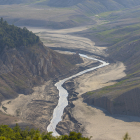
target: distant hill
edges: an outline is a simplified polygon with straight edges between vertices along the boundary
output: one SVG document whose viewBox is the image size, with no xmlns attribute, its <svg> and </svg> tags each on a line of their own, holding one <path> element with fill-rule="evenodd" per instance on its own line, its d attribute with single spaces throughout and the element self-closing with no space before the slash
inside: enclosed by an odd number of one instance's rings
<svg viewBox="0 0 140 140">
<path fill-rule="evenodd" d="M 4 5 L 9 4 L 7 5 L 12 4 L 17 4 L 28 3 L 32 3 L 38 1 L 36 0 L 0 0 L 0 5 Z"/>
<path fill-rule="evenodd" d="M 140 5 L 140 1 L 138 0 L 106 0 L 5 0 L 0 0 L 0 5 L 22 4 L 28 4 L 43 5 L 47 5 L 53 7 L 66 7 L 75 6 L 82 11 L 87 13 L 94 14 L 95 14 L 108 11 L 113 11 L 122 9 L 126 8 L 130 8 L 134 6 Z"/>
<path fill-rule="evenodd" d="M 89 0 L 91 1 L 87 0 L 49 0 L 51 1 L 47 2 L 48 5 L 54 7 L 65 7 L 74 6 L 74 5 L 76 6 L 82 11 L 90 13 L 99 13 L 107 11 L 113 11 L 122 9 L 126 8 L 130 8 L 134 6 L 140 5 L 140 1 L 138 0 L 122 0 L 124 1 L 120 0 Z"/>
<path fill-rule="evenodd" d="M 60 7 L 66 7 L 73 6 L 86 1 L 87 0 L 51 0 L 47 3 L 49 6 Z"/>
</svg>

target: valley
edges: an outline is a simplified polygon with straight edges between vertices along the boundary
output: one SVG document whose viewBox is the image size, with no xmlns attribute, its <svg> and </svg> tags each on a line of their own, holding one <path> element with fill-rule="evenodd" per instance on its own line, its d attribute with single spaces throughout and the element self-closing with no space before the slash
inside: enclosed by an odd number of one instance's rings
<svg viewBox="0 0 140 140">
<path fill-rule="evenodd" d="M 55 83 L 72 76 L 84 70 L 100 66 L 100 62 L 80 57 L 80 53 L 106 62 L 108 65 L 72 78 L 68 78 L 62 86 L 68 91 L 68 104 L 64 110 L 61 121 L 56 125 L 56 130 L 60 135 L 69 134 L 70 131 L 81 132 L 84 137 L 88 137 L 92 136 L 91 140 L 120 140 L 127 131 L 133 140 L 139 140 L 140 120 L 139 102 L 140 98 L 140 39 L 140 4 L 139 0 L 126 0 L 122 1 L 118 0 L 108 0 L 104 1 L 100 0 L 70 0 L 72 1 L 64 0 L 33 0 L 25 1 L 21 0 L 5 1 L 0 1 L 0 16 L 7 20 L 9 24 L 13 24 L 19 27 L 23 28 L 23 30 L 17 28 L 12 25 L 8 27 L 8 24 L 1 19 L 1 28 L 0 35 L 3 43 L 7 40 L 7 43 L 2 46 L 0 58 L 0 99 L 1 103 L 0 110 L 0 124 L 4 123 L 13 127 L 17 122 L 23 130 L 27 125 L 31 128 L 39 128 L 42 132 L 46 130 L 54 116 L 53 112 L 59 101 L 59 93 Z M 14 39 L 18 39 L 18 43 L 12 42 Z M 8 33 L 9 30 L 11 36 L 3 33 Z M 12 34 L 15 29 L 17 33 Z M 8 28 L 3 28 L 4 24 Z M 14 37 L 15 34 L 20 38 Z M 4 38 L 8 36 L 9 40 Z"/>
<path fill-rule="evenodd" d="M 112 85 L 116 83 L 116 80 L 121 79 L 121 78 L 126 76 L 125 72 L 123 72 L 127 69 L 125 68 L 124 64 L 118 61 L 118 62 L 111 63 L 110 65 L 92 72 L 83 75 L 73 79 L 72 82 L 74 82 L 74 87 L 68 86 L 67 89 L 68 91 L 74 88 L 74 92 L 79 93 L 78 98 L 78 99 L 73 101 L 74 106 L 75 106 L 70 113 L 81 125 L 80 124 L 81 130 L 80 130 L 84 135 L 85 136 L 93 136 L 93 140 L 100 139 L 103 137 L 108 140 L 113 140 L 121 139 L 122 135 L 126 132 L 129 132 L 133 138 L 138 139 L 139 137 L 138 133 L 140 122 L 139 124 L 140 119 L 137 117 L 126 116 L 120 115 L 111 115 L 107 112 L 104 110 L 100 109 L 96 107 L 91 107 L 89 106 L 85 103 L 83 103 L 82 94 L 86 93 L 86 92 L 99 89 L 103 87 Z M 48 46 L 53 48 L 57 46 L 59 51 L 59 47 L 64 49 L 79 50 L 85 50 L 86 52 L 90 52 L 94 54 L 96 51 L 96 54 L 104 56 L 107 56 L 106 52 L 105 54 L 106 47 L 100 47 L 94 46 L 95 43 L 90 40 L 86 38 L 81 37 L 77 37 L 69 34 L 69 33 L 73 33 L 78 31 L 82 31 L 88 28 L 83 27 L 81 28 L 75 28 L 67 30 L 52 30 L 33 28 L 28 28 L 31 30 L 35 33 L 40 36 L 41 40 L 44 41 L 44 45 L 48 43 Z M 63 119 L 58 125 L 57 130 L 63 134 L 68 134 L 68 132 L 73 130 L 77 131 L 72 120 L 68 117 L 67 113 L 64 112 Z M 89 61 L 85 59 L 85 65 L 81 64 L 79 64 L 85 66 L 93 64 Z M 67 80 L 66 84 L 67 86 L 67 82 L 70 83 Z M 96 128 L 95 125 L 99 125 Z M 65 53 L 61 51 L 60 51 L 58 52 Z M 54 89 L 50 92 L 55 91 Z M 41 96 L 37 98 L 41 98 Z M 45 115 L 45 119 L 47 118 Z M 66 125 L 69 124 L 69 126 Z M 67 53 L 69 52 L 64 52 Z M 100 56 L 95 56 L 98 57 Z M 93 118 L 95 119 L 90 119 Z M 102 122 L 100 121 L 103 120 Z"/>
</svg>

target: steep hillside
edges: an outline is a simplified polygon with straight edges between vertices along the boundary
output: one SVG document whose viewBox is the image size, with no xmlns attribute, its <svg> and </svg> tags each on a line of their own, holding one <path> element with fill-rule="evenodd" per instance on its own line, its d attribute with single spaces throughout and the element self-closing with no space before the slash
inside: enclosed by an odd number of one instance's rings
<svg viewBox="0 0 140 140">
<path fill-rule="evenodd" d="M 1 42 L 0 47 L 0 101 L 18 96 L 18 94 L 28 94 L 32 93 L 32 88 L 33 86 L 42 84 L 43 82 L 48 80 L 51 78 L 58 78 L 59 76 L 63 76 L 67 74 L 69 74 L 70 70 L 74 70 L 76 62 L 82 62 L 82 59 L 80 59 L 79 55 L 63 55 L 51 50 L 43 45 L 40 41 L 38 37 L 31 32 L 24 28 L 23 29 L 16 27 L 13 25 L 8 25 L 7 22 L 6 22 L 1 19 L 0 26 L 0 38 Z"/>
<path fill-rule="evenodd" d="M 137 9 L 132 12 L 138 13 L 133 16 L 130 13 L 130 16 L 127 12 L 123 12 L 122 16 L 120 13 L 112 14 L 108 15 L 110 16 L 104 17 L 104 19 L 108 19 L 112 17 L 114 16 L 112 15 L 118 15 L 116 19 L 114 18 L 112 22 L 109 23 L 92 29 L 92 31 L 89 31 L 88 34 L 90 38 L 94 38 L 97 42 L 102 42 L 102 44 L 105 44 L 109 46 L 107 50 L 106 51 L 109 55 L 109 57 L 117 61 L 120 61 L 124 63 L 126 67 L 126 71 L 127 76 L 122 79 L 121 79 L 115 84 L 111 86 L 106 87 L 99 90 L 89 92 L 84 95 L 83 94 L 84 101 L 90 104 L 101 107 L 107 109 L 110 113 L 114 114 L 133 115 L 140 116 L 139 107 L 140 109 L 139 99 L 140 101 L 140 61 L 139 63 L 140 57 L 140 25 L 138 22 L 138 14 L 139 10 Z"/>
</svg>

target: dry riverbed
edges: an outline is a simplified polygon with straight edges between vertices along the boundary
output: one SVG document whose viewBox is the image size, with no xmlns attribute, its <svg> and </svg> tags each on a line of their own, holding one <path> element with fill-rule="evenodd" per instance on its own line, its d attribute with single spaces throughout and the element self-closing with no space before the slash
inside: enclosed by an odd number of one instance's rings
<svg viewBox="0 0 140 140">
<path fill-rule="evenodd" d="M 75 91 L 79 93 L 78 100 L 74 101 L 73 103 L 75 106 L 73 110 L 73 112 L 75 119 L 84 124 L 85 130 L 86 130 L 84 134 L 86 136 L 93 136 L 92 140 L 116 140 L 120 139 L 121 140 L 123 135 L 127 132 L 131 135 L 132 139 L 139 140 L 140 134 L 139 136 L 140 124 L 140 119 L 139 117 L 135 117 L 116 115 L 112 115 L 114 116 L 109 115 L 106 111 L 99 108 L 89 106 L 85 103 L 83 103 L 83 99 L 81 97 L 82 94 L 88 91 L 96 90 L 97 89 L 114 84 L 116 82 L 111 82 L 113 81 L 121 78 L 125 76 L 124 69 L 125 71 L 125 66 L 121 63 L 117 62 L 119 63 L 109 65 L 94 72 L 87 74 L 86 74 L 75 79 L 74 78 L 75 87 Z"/>
<path fill-rule="evenodd" d="M 31 127 L 35 127 L 41 129 L 39 130 L 46 131 L 52 117 L 53 111 L 56 106 L 57 105 L 59 96 L 57 88 L 53 85 L 56 84 L 51 80 L 46 82 L 45 81 L 44 85 L 38 86 L 33 88 L 34 92 L 33 93 L 29 95 L 25 95 L 21 94 L 16 98 L 14 99 L 6 100 L 1 103 L 0 110 L 9 117 L 7 120 L 9 119 L 14 122 L 13 123 L 9 121 L 10 122 L 6 124 L 12 125 L 16 123 L 20 123 L 22 126 L 26 124 L 26 125 L 26 126 L 35 125 Z M 77 68 L 79 67 L 83 68 L 86 67 L 90 67 L 91 65 L 96 66 L 98 65 L 97 61 L 94 61 L 94 62 L 88 59 L 84 58 L 83 57 L 84 63 L 80 64 L 77 64 Z M 3 117 L 2 114 L 1 117 Z M 31 124 L 29 125 L 27 125 L 27 124 Z"/>
<path fill-rule="evenodd" d="M 124 73 L 125 67 L 122 62 L 118 62 L 114 64 L 110 64 L 110 65 L 97 70 L 89 73 L 87 73 L 78 77 L 66 82 L 65 86 L 71 95 L 72 96 L 68 99 L 72 105 L 71 106 L 71 111 L 66 111 L 69 109 L 68 107 L 63 116 L 63 120 L 58 126 L 58 130 L 62 133 L 66 133 L 70 130 L 68 130 L 63 126 L 68 124 L 71 131 L 74 130 L 80 131 L 82 132 L 84 136 L 93 136 L 91 140 L 121 140 L 123 136 L 126 132 L 128 132 L 132 138 L 132 139 L 139 140 L 140 134 L 139 135 L 140 125 L 140 118 L 138 117 L 131 116 L 117 115 L 110 115 L 107 111 L 100 108 L 98 108 L 94 106 L 89 106 L 85 103 L 83 102 L 83 98 L 80 96 L 86 92 L 98 89 L 107 86 L 115 84 L 115 80 L 119 79 L 125 76 L 126 74 Z M 70 120 L 70 116 L 71 114 L 71 118 L 75 119 L 78 126 L 80 123 L 79 127 L 73 125 L 73 120 Z M 77 97 L 77 100 L 72 94 L 75 93 L 79 93 Z"/>
<path fill-rule="evenodd" d="M 8 100 L 3 101 L 0 110 L 8 115 L 14 116 L 21 120 L 21 122 L 29 122 L 33 124 L 41 130 L 44 131 L 46 131 L 47 125 L 48 125 L 50 121 L 52 116 L 53 110 L 57 104 L 58 100 L 58 92 L 52 81 L 47 81 L 49 82 L 45 82 L 44 85 L 36 87 L 33 88 L 34 92 L 30 95 L 24 95 L 22 94 L 18 96 L 18 97 L 14 99 Z M 5 110 L 3 108 L 4 106 Z"/>
<path fill-rule="evenodd" d="M 131 116 L 116 116 L 118 115 L 111 116 L 104 110 L 94 107 L 89 106 L 85 103 L 83 103 L 83 99 L 80 96 L 86 92 L 98 89 L 107 86 L 112 85 L 116 83 L 115 80 L 117 80 L 125 76 L 125 71 L 124 73 L 125 68 L 124 64 L 120 62 L 117 62 L 110 65 L 92 72 L 85 74 L 74 79 L 73 78 L 74 86 L 74 92 L 79 93 L 78 97 L 79 98 L 71 103 L 75 106 L 67 109 L 69 114 L 68 115 L 66 110 L 62 118 L 64 118 L 62 122 L 59 126 L 58 124 L 58 130 L 62 132 L 62 131 L 65 132 L 71 130 L 76 130 L 77 127 L 79 131 L 83 131 L 84 136 L 93 136 L 92 140 L 115 140 L 122 139 L 123 135 L 127 132 L 131 135 L 132 139 L 139 140 L 140 134 L 139 135 L 140 125 L 140 118 Z M 38 32 L 38 34 L 42 39 L 45 43 L 51 47 L 58 47 L 84 50 L 90 52 L 105 56 L 107 56 L 105 52 L 107 48 L 105 47 L 99 47 L 95 46 L 95 43 L 90 40 L 86 38 L 73 36 L 67 33 L 73 33 L 79 31 L 85 30 L 85 28 L 81 27 L 83 28 L 64 30 L 60 30 L 54 31 L 50 30 L 48 31 L 44 30 L 44 32 Z M 73 120 L 69 120 L 70 118 L 71 116 Z M 59 129 L 59 128 L 63 127 L 65 129 Z M 66 128 L 67 124 L 69 128 Z M 73 122 L 75 122 L 75 126 Z M 79 129 L 80 125 L 81 129 Z"/>
<path fill-rule="evenodd" d="M 139 132 L 140 128 L 140 118 L 136 117 L 124 116 L 116 116 L 118 115 L 111 116 L 104 110 L 94 107 L 89 106 L 83 102 L 81 95 L 86 92 L 98 89 L 115 83 L 115 80 L 119 79 L 125 76 L 124 69 L 125 71 L 125 66 L 120 62 L 115 62 L 117 63 L 112 63 L 108 66 L 99 69 L 70 80 L 70 82 L 74 83 L 72 87 L 67 87 L 72 89 L 75 94 L 79 93 L 76 99 L 69 101 L 75 106 L 69 106 L 67 110 L 63 116 L 63 121 L 59 125 L 58 130 L 64 134 L 66 132 L 77 129 L 79 131 L 83 132 L 83 136 L 93 136 L 92 140 L 121 140 L 124 134 L 128 132 L 132 138 L 132 140 L 139 140 L 140 134 Z M 21 95 L 17 98 L 13 100 L 7 101 L 2 102 L 2 105 L 7 108 L 5 113 L 20 117 L 24 120 L 31 121 L 36 125 L 44 130 L 45 130 L 52 116 L 53 109 L 56 105 L 58 100 L 58 92 L 52 81 L 48 81 L 43 85 L 39 87 L 34 88 L 34 93 L 31 95 Z M 41 39 L 47 46 L 52 47 L 56 47 L 74 49 L 78 49 L 86 51 L 100 55 L 107 56 L 105 52 L 106 47 L 99 47 L 95 46 L 95 43 L 90 40 L 86 38 L 73 36 L 67 33 L 71 33 L 87 29 L 87 27 L 80 27 L 82 28 L 77 28 L 65 30 L 58 30 L 52 31 L 54 30 L 41 29 L 29 28 L 34 32 L 41 37 Z M 81 65 L 84 67 L 91 64 L 91 61 L 85 60 L 85 63 Z M 4 112 L 3 108 L 0 109 Z M 69 126 L 66 128 L 67 124 Z"/>
</svg>

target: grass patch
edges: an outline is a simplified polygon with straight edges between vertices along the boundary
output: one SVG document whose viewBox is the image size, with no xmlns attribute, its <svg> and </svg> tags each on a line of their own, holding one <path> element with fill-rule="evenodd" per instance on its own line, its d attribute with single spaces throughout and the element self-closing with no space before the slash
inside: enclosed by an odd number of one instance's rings
<svg viewBox="0 0 140 140">
<path fill-rule="evenodd" d="M 139 88 L 140 86 L 140 79 L 127 79 L 123 80 L 113 85 L 109 86 L 103 88 L 92 92 L 89 92 L 86 94 L 90 96 L 95 94 L 96 93 L 95 97 L 96 95 L 96 97 L 100 97 L 106 94 L 108 94 L 112 95 L 112 97 L 117 95 L 117 94 L 119 95 L 126 92 L 136 88 Z"/>
<path fill-rule="evenodd" d="M 92 95 L 96 92 L 89 92 L 85 93 L 88 95 Z"/>
<path fill-rule="evenodd" d="M 105 13 L 101 13 L 100 12 L 99 17 L 106 17 L 110 15 L 110 14 L 114 12 L 103 12 Z"/>
<path fill-rule="evenodd" d="M 117 30 L 114 29 L 110 29 L 112 30 L 107 30 L 99 33 L 99 35 L 103 35 L 104 36 L 109 35 L 113 32 Z"/>
<path fill-rule="evenodd" d="M 106 42 L 108 44 L 114 45 L 121 42 L 121 41 L 125 41 L 126 39 L 130 39 L 129 38 L 140 34 L 140 24 L 133 24 L 135 25 L 125 26 L 123 27 L 119 26 L 115 26 L 115 28 L 113 27 L 110 28 L 110 25 L 102 25 L 89 29 L 92 31 L 91 35 L 95 37 L 93 38 L 96 38 L 101 41 L 104 42 Z M 140 39 L 135 39 L 133 40 L 129 40 L 126 42 L 133 43 L 139 40 Z M 139 50 L 139 47 L 136 49 Z"/>
</svg>

